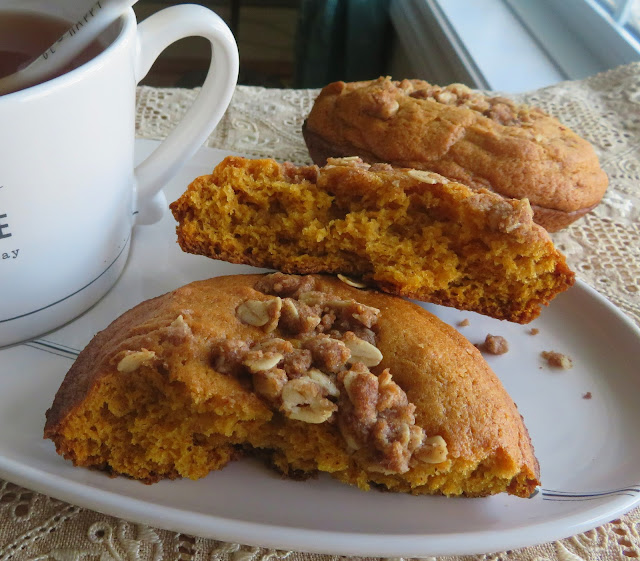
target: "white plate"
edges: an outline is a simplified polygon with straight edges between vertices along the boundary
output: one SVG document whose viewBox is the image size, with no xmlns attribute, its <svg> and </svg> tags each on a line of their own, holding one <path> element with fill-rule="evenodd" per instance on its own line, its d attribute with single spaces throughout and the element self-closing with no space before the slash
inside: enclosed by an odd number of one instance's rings
<svg viewBox="0 0 640 561">
<path fill-rule="evenodd" d="M 563 538 L 610 521 L 640 502 L 640 408 L 637 403 L 640 392 L 640 332 L 625 316 L 592 289 L 580 283 L 561 296 L 531 325 L 521 326 L 436 306 L 426 306 L 451 325 L 467 317 L 471 325 L 460 330 L 473 342 L 480 342 L 488 332 L 505 336 L 511 346 L 508 354 L 487 359 L 519 406 L 532 437 L 541 466 L 543 489 L 531 500 L 502 496 L 478 499 L 453 499 L 364 492 L 326 477 L 304 482 L 284 480 L 255 461 L 241 460 L 198 481 L 165 481 L 149 486 L 123 478 L 112 479 L 100 473 L 74 467 L 57 455 L 51 442 L 41 439 L 45 412 L 74 357 L 96 332 L 133 305 L 196 279 L 253 270 L 182 253 L 176 243 L 173 218 L 168 214 L 160 223 L 135 230 L 129 264 L 115 288 L 89 312 L 68 325 L 37 340 L 0 350 L 0 476 L 21 485 L 90 509 L 171 530 L 252 545 L 345 555 L 418 557 L 427 555 L 470 554 L 504 550 Z M 224 153 L 203 148 L 165 189 L 169 201 L 175 200 L 193 178 L 212 169 Z M 539 357 L 541 350 L 557 350 L 572 356 L 575 366 L 569 371 L 551 370 Z M 139 153 L 151 151 L 155 143 L 137 142 Z M 528 333 L 532 326 L 541 330 L 537 336 Z M 592 399 L 582 398 L 589 391 Z"/>
</svg>

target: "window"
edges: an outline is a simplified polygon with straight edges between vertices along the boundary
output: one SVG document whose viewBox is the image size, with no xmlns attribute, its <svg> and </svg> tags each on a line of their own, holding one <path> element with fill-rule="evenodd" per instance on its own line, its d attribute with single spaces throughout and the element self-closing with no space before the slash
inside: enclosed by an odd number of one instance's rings
<svg viewBox="0 0 640 561">
<path fill-rule="evenodd" d="M 633 32 L 632 13 L 636 13 L 637 23 L 640 0 L 504 0 L 523 22 L 529 31 L 543 47 L 546 53 L 569 79 L 579 79 L 624 64 L 640 60 L 640 43 L 636 35 L 638 27 Z"/>
<path fill-rule="evenodd" d="M 640 60 L 640 0 L 404 0 L 391 3 L 391 18 L 397 34 L 399 44 L 414 76 L 438 83 L 461 81 L 474 87 L 512 92 L 530 90 L 568 79 L 580 79 L 617 66 Z"/>
</svg>

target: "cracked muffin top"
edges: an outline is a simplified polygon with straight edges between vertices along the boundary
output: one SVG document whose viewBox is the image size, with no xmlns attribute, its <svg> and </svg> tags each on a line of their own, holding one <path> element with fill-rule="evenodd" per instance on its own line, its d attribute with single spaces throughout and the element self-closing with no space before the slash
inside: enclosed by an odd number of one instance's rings
<svg viewBox="0 0 640 561">
<path fill-rule="evenodd" d="M 389 77 L 366 82 L 335 82 L 325 87 L 316 100 L 303 129 L 312 159 L 321 166 L 328 157 L 358 155 L 370 163 L 385 162 L 402 167 L 430 170 L 475 188 L 486 188 L 509 198 L 528 198 L 534 210 L 534 220 L 550 231 L 561 229 L 596 206 L 607 188 L 608 180 L 590 143 L 539 108 L 516 103 L 502 96 L 485 96 L 461 84 L 439 87 L 420 80 L 393 81 Z"/>
</svg>

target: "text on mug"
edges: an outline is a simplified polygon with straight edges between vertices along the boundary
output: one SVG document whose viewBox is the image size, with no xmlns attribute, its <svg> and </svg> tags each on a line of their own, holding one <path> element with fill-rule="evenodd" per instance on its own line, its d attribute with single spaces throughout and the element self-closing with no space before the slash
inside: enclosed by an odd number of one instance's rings
<svg viewBox="0 0 640 561">
<path fill-rule="evenodd" d="M 15 259 L 18 257 L 19 249 L 15 249 L 17 250 L 11 250 L 11 252 L 9 253 L 2 253 L 1 256 L 2 260 L 9 259 Z"/>
<path fill-rule="evenodd" d="M 7 231 L 9 225 L 7 224 L 0 223 L 0 239 L 5 238 L 11 237 L 12 234 Z M 0 220 L 5 218 L 8 216 L 5 214 L 0 214 Z"/>
</svg>

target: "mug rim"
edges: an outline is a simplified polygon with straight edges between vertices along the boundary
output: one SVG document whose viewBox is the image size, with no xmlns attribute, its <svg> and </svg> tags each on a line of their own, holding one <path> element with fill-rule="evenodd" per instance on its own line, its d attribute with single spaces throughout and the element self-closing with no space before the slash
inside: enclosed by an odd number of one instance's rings
<svg viewBox="0 0 640 561">
<path fill-rule="evenodd" d="M 89 72 L 101 64 L 104 58 L 108 57 L 113 50 L 117 49 L 126 36 L 131 33 L 133 28 L 137 27 L 137 22 L 134 10 L 130 6 L 116 21 L 120 28 L 115 38 L 94 57 L 77 67 L 61 75 L 51 79 L 17 91 L 4 95 L 0 95 L 0 105 L 9 101 L 13 101 L 20 97 L 30 97 L 44 95 L 48 95 L 52 90 L 56 90 L 64 87 L 78 80 L 80 74 Z"/>
</svg>

